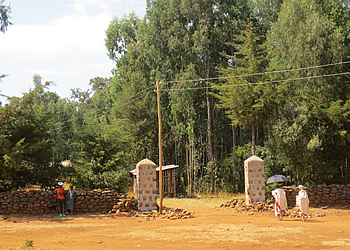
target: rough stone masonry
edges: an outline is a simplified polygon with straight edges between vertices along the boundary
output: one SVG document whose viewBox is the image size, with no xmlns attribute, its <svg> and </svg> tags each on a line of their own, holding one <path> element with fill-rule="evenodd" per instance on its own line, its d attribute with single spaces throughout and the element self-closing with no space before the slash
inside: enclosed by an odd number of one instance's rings
<svg viewBox="0 0 350 250">
<path fill-rule="evenodd" d="M 156 174 L 156 164 L 146 158 L 138 163 L 136 167 L 137 169 L 137 189 L 138 205 L 140 212 L 147 212 L 157 210 L 157 197 Z"/>
<path fill-rule="evenodd" d="M 245 181 L 245 185 L 246 203 L 247 205 L 252 204 L 259 202 L 265 202 L 265 190 L 264 167 L 264 161 L 260 158 L 256 156 L 252 156 L 244 161 Z"/>
<path fill-rule="evenodd" d="M 15 214 L 33 215 L 48 214 L 57 214 L 57 197 L 56 190 L 52 191 L 32 190 L 27 191 L 0 192 L 0 215 Z M 112 209 L 114 205 L 118 204 L 121 202 L 126 203 L 128 200 L 126 195 L 118 193 L 117 191 L 105 189 L 106 190 L 94 190 L 92 191 L 76 190 L 76 198 L 74 204 L 74 211 L 77 213 L 92 213 L 97 212 L 106 213 Z"/>
</svg>

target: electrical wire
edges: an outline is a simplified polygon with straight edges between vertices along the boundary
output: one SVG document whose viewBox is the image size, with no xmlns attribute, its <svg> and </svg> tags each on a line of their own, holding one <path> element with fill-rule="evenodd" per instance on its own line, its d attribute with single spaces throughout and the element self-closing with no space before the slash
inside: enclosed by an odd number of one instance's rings
<svg viewBox="0 0 350 250">
<path fill-rule="evenodd" d="M 126 98 L 115 103 L 113 104 L 118 104 L 125 101 L 130 99 L 136 96 L 141 94 L 150 89 L 154 87 L 152 86 L 150 87 L 149 87 L 133 95 Z M 104 111 L 109 108 L 111 107 L 107 107 L 103 108 L 99 110 L 94 111 L 86 115 L 91 115 L 95 113 L 102 112 L 100 111 Z M 141 98 L 136 98 L 136 100 L 140 99 Z M 128 103 L 130 103 L 129 101 Z"/>
<path fill-rule="evenodd" d="M 282 70 L 277 71 L 263 72 L 247 74 L 234 76 L 222 77 L 205 78 L 197 79 L 189 80 L 191 79 L 181 80 L 176 80 L 161 82 L 163 83 L 167 83 L 184 82 L 188 82 L 205 81 L 214 80 L 225 79 L 243 77 L 250 76 L 261 75 L 277 73 L 281 73 L 294 71 L 311 69 L 318 68 L 333 66 L 337 65 L 348 64 L 350 63 L 350 61 L 346 61 L 344 62 L 340 62 L 329 64 L 312 66 L 294 69 Z"/>
<path fill-rule="evenodd" d="M 208 86 L 187 88 L 173 89 L 161 89 L 160 91 L 166 92 L 171 91 L 181 91 L 190 90 L 207 89 L 216 88 L 235 87 L 244 86 L 255 85 L 272 83 L 276 83 L 288 81 L 293 81 L 298 80 L 309 79 L 334 76 L 346 75 L 350 74 L 350 72 L 344 72 L 342 73 L 337 73 L 325 75 L 312 76 L 304 77 L 293 78 L 278 80 L 269 81 L 252 83 L 240 84 L 228 85 L 224 85 Z"/>
<path fill-rule="evenodd" d="M 116 108 L 120 108 L 141 98 L 147 94 L 148 93 L 153 91 L 149 91 L 149 89 L 153 88 L 153 86 L 151 86 L 135 94 L 117 102 L 114 104 L 118 104 L 121 103 L 123 104 L 116 106 Z M 112 107 L 105 107 L 105 108 L 91 112 L 92 113 L 87 114 L 87 116 L 91 116 L 91 117 L 83 120 L 83 122 L 85 122 L 91 119 L 92 117 L 93 114 L 107 110 L 109 108 L 111 109 Z M 66 124 L 68 125 L 63 125 L 53 129 L 50 129 L 49 132 L 50 132 L 64 128 L 70 126 L 70 124 Z M 74 117 L 74 118 L 64 121 L 64 123 L 72 122 L 77 119 L 79 119 L 79 117 Z M 133 99 L 125 103 L 122 103 L 127 100 L 131 99 L 132 97 Z M 135 98 L 137 96 L 139 97 Z M 137 95 L 141 95 L 139 96 Z"/>
<path fill-rule="evenodd" d="M 273 83 L 277 83 L 281 82 L 298 80 L 309 79 L 334 76 L 346 75 L 350 74 L 350 72 L 346 72 L 342 73 L 337 73 L 325 75 L 302 77 L 286 79 L 269 81 L 243 84 L 225 85 L 210 86 L 174 89 L 159 89 L 163 92 L 172 91 L 180 91 L 191 90 L 206 89 L 228 87 L 233 87 L 255 85 Z M 205 81 L 214 80 L 235 78 L 249 76 L 270 74 L 287 72 L 317 68 L 346 64 L 350 63 L 350 61 L 344 61 L 346 62 L 341 62 L 329 64 L 313 66 L 295 69 L 283 70 L 267 72 L 256 73 L 225 77 L 204 78 L 200 79 L 186 80 L 177 80 L 162 82 L 161 83 L 189 82 L 200 81 Z M 118 102 L 113 105 L 122 104 L 114 107 L 120 108 L 142 98 L 153 86 L 151 86 L 141 91 Z M 96 113 L 104 111 L 113 107 L 104 107 L 103 109 L 94 111 L 86 115 L 90 116 Z M 51 131 L 60 129 L 69 126 L 69 124 L 50 130 Z M 72 122 L 80 117 L 75 117 L 64 122 Z M 91 118 L 83 120 L 84 122 L 90 120 Z M 131 101 L 124 102 L 128 100 Z M 0 94 L 1 96 L 5 95 Z"/>
</svg>

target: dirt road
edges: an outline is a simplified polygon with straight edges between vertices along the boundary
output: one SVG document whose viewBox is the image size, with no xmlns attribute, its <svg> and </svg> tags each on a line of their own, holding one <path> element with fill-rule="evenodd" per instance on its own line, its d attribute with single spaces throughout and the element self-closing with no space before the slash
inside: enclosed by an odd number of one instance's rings
<svg viewBox="0 0 350 250">
<path fill-rule="evenodd" d="M 34 247 L 29 249 L 72 249 L 76 250 L 85 249 L 186 249 L 314 249 L 350 249 L 350 211 L 343 209 L 311 209 L 311 214 L 324 213 L 325 217 L 316 217 L 303 222 L 298 218 L 288 218 L 284 221 L 277 221 L 272 212 L 249 213 L 249 212 L 238 213 L 229 208 L 218 208 L 220 201 L 203 201 L 199 204 L 189 202 L 184 199 L 164 199 L 164 206 L 184 209 L 194 214 L 194 218 L 188 219 L 169 220 L 127 216 L 126 214 L 116 215 L 78 215 L 62 217 L 46 215 L 39 217 L 15 216 L 0 217 L 0 249 L 28 249 L 24 246 L 32 241 Z"/>
</svg>

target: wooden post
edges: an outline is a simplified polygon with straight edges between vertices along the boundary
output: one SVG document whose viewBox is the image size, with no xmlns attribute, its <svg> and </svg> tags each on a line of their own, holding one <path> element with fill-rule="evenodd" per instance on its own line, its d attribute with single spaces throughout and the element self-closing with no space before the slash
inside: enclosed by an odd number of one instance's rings
<svg viewBox="0 0 350 250">
<path fill-rule="evenodd" d="M 157 94 L 158 110 L 159 128 L 159 188 L 160 200 L 159 213 L 162 214 L 163 202 L 163 188 L 162 165 L 162 143 L 161 139 L 162 133 L 161 112 L 160 100 L 160 96 L 159 79 L 157 79 Z"/>
</svg>

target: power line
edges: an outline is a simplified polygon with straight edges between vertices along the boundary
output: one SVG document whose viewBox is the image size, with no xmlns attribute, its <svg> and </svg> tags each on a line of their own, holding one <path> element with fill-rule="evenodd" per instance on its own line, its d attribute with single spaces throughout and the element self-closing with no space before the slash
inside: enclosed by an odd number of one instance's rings
<svg viewBox="0 0 350 250">
<path fill-rule="evenodd" d="M 153 86 L 149 87 L 133 95 L 126 98 L 115 103 L 113 104 L 118 104 L 125 101 L 130 99 L 141 94 L 145 92 L 151 88 L 153 88 Z M 104 111 L 109 108 L 111 107 L 106 107 L 104 108 L 100 109 L 102 110 L 97 110 L 90 113 L 87 115 L 93 115 L 91 114 L 97 113 L 103 111 Z M 134 99 L 136 100 L 141 99 L 139 98 L 141 97 Z M 133 99 L 131 102 L 134 101 Z M 127 104 L 130 103 L 129 101 Z M 122 106 L 124 106 L 123 104 Z"/>
<path fill-rule="evenodd" d="M 116 108 L 120 108 L 128 104 L 140 99 L 141 98 L 146 94 L 145 92 L 143 96 L 142 94 L 141 96 L 134 99 L 128 102 L 116 107 Z"/>
<path fill-rule="evenodd" d="M 115 103 L 116 104 L 121 103 L 119 102 L 125 101 L 134 97 L 138 95 L 143 93 L 144 92 L 145 92 L 150 89 L 155 87 L 151 86 L 135 94 L 120 101 Z M 137 99 L 139 99 L 138 97 Z"/>
<path fill-rule="evenodd" d="M 342 73 L 337 73 L 325 75 L 311 76 L 305 77 L 293 78 L 278 80 L 269 81 L 253 83 L 240 84 L 228 85 L 223 85 L 199 87 L 186 88 L 174 89 L 162 89 L 161 91 L 167 92 L 168 91 L 182 91 L 189 90 L 208 89 L 215 88 L 234 87 L 244 86 L 255 85 L 273 83 L 277 83 L 281 82 L 298 80 L 309 79 L 325 77 L 338 76 L 342 75 L 346 75 L 350 74 L 350 72 L 344 72 Z"/>
<path fill-rule="evenodd" d="M 350 72 L 344 72 L 342 73 L 337 73 L 324 75 L 312 76 L 294 78 L 278 80 L 269 81 L 253 83 L 226 85 L 215 86 L 186 88 L 176 89 L 161 89 L 160 91 L 166 92 L 167 91 L 179 91 L 192 90 L 217 88 L 230 87 L 234 87 L 254 85 L 273 83 L 278 83 L 287 81 L 291 81 L 309 79 L 335 76 L 346 75 L 350 74 Z M 121 105 L 113 107 L 119 108 L 120 108 L 142 98 L 148 91 L 150 89 L 154 87 L 151 86 L 141 91 L 120 101 L 115 103 L 116 104 L 122 103 Z M 271 72 L 273 73 L 291 71 L 321 67 L 342 64 L 346 63 L 350 63 L 350 61 L 347 62 L 344 62 L 331 64 L 304 68 L 288 70 L 277 71 Z M 107 107 L 100 110 L 97 110 L 90 113 L 87 115 L 91 115 L 98 112 L 104 111 L 109 108 L 111 109 L 112 107 Z M 68 124 L 65 126 L 61 126 L 58 128 L 51 130 L 52 131 L 60 129 L 69 126 Z M 73 121 L 79 117 L 76 117 L 64 122 L 68 122 Z M 220 77 L 216 79 L 232 78 L 230 77 Z M 248 75 L 266 74 L 264 73 L 256 73 L 254 74 L 250 74 Z M 89 120 L 92 118 L 87 118 L 89 119 L 84 119 L 84 122 Z M 242 75 L 240 76 L 233 76 L 235 77 L 248 76 L 246 75 Z M 123 102 L 132 98 L 134 98 L 127 102 Z M 182 80 L 185 81 L 196 81 L 194 80 Z M 210 79 L 215 79 L 213 78 L 207 78 Z M 176 82 L 175 80 L 171 82 Z"/>
<path fill-rule="evenodd" d="M 311 69 L 318 68 L 333 66 L 338 65 L 346 64 L 350 63 L 350 61 L 344 61 L 346 62 L 341 62 L 329 64 L 312 66 L 301 68 L 284 70 L 265 72 L 263 72 L 247 74 L 239 75 L 235 76 L 221 77 L 206 78 L 196 79 L 191 80 L 189 79 L 183 80 L 179 80 L 167 81 L 161 83 L 166 83 L 185 82 L 205 81 L 214 80 L 225 79 L 243 77 L 250 76 L 261 75 L 277 73 L 281 73 L 294 71 Z"/>
<path fill-rule="evenodd" d="M 116 106 L 116 108 L 120 108 L 141 98 L 146 94 L 151 91 L 148 90 L 154 87 L 152 86 L 141 91 L 118 102 L 114 103 L 115 104 L 116 104 L 122 103 L 120 106 Z M 105 107 L 105 108 L 98 110 L 92 112 L 86 115 L 90 116 L 96 113 L 104 111 L 108 109 L 108 108 L 111 109 L 114 107 Z M 70 126 L 70 124 L 66 124 L 68 125 L 63 125 L 56 128 L 50 130 L 50 132 L 60 129 Z M 74 118 L 64 121 L 64 123 L 71 122 L 72 122 L 80 117 L 74 117 Z M 132 98 L 134 98 L 133 99 L 125 103 L 124 104 L 123 102 L 130 99 Z M 91 117 L 87 119 L 82 120 L 85 122 L 91 119 Z M 136 97 L 137 96 L 140 95 L 139 97 L 135 98 L 132 97 Z"/>
<path fill-rule="evenodd" d="M 324 75 L 303 77 L 287 79 L 261 82 L 253 83 L 240 84 L 219 86 L 197 87 L 190 88 L 172 89 L 161 89 L 161 91 L 176 91 L 193 90 L 215 88 L 228 87 L 243 86 L 263 84 L 274 83 L 297 80 L 325 77 L 344 75 L 350 74 L 350 72 L 345 72 L 343 73 L 339 73 Z M 323 65 L 320 65 L 294 69 L 266 72 L 256 73 L 241 75 L 226 77 L 204 78 L 200 79 L 186 80 L 178 80 L 163 82 L 164 83 L 185 82 L 202 81 L 224 79 L 235 78 L 247 76 L 262 75 L 267 74 L 287 72 L 317 68 L 346 64 L 350 63 L 350 60 L 345 62 L 341 62 Z M 147 93 L 149 89 L 153 88 L 155 87 L 151 86 L 141 91 L 118 102 L 114 103 L 115 106 L 120 103 L 122 104 L 118 106 L 108 107 L 102 108 L 104 109 L 94 111 L 88 114 L 89 116 L 99 112 L 104 111 L 108 109 L 116 108 L 120 108 L 141 98 Z M 65 123 L 74 121 L 80 117 L 75 117 L 65 121 Z M 52 131 L 69 126 L 69 124 L 51 130 Z M 84 119 L 84 122 L 91 119 L 92 118 Z M 131 101 L 124 102 L 128 100 Z"/>
</svg>

